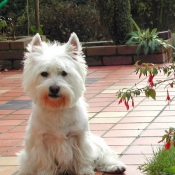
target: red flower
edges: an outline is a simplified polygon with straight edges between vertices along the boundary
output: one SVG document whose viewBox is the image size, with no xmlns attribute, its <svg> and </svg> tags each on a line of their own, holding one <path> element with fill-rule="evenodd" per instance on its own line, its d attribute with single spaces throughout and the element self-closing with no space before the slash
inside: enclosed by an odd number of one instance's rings
<svg viewBox="0 0 175 175">
<path fill-rule="evenodd" d="M 123 101 L 121 97 L 118 103 L 118 104 L 123 103 L 121 102 Z"/>
<path fill-rule="evenodd" d="M 170 149 L 170 138 L 167 143 L 165 145 L 165 149 L 168 150 Z"/>
<path fill-rule="evenodd" d="M 153 85 L 154 87 L 154 82 L 153 81 L 154 75 L 150 74 L 148 81 L 148 82 L 152 89 Z"/>
<path fill-rule="evenodd" d="M 127 110 L 129 110 L 129 106 L 128 101 L 125 100 L 124 103 L 126 107 Z"/>
<path fill-rule="evenodd" d="M 132 96 L 132 107 L 134 107 L 134 100 Z"/>
<path fill-rule="evenodd" d="M 170 104 L 171 100 L 168 90 L 167 89 L 167 94 L 166 101 L 168 101 L 168 106 Z"/>
</svg>

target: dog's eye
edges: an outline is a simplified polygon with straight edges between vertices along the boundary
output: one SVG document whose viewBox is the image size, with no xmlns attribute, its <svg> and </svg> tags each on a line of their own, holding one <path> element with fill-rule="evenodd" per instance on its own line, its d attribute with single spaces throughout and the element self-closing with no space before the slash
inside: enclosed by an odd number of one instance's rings
<svg viewBox="0 0 175 175">
<path fill-rule="evenodd" d="M 49 75 L 47 72 L 43 72 L 42 71 L 41 76 L 46 77 Z"/>
<path fill-rule="evenodd" d="M 67 76 L 67 72 L 63 71 L 62 71 L 61 75 L 63 76 Z"/>
</svg>

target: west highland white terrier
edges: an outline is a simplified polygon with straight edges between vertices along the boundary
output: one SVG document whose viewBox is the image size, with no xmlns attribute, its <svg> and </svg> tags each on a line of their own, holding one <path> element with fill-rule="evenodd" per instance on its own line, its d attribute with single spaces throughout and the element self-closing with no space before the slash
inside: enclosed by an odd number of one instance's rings
<svg viewBox="0 0 175 175">
<path fill-rule="evenodd" d="M 30 117 L 26 130 L 26 136 L 24 141 L 25 147 L 19 154 L 19 163 L 20 161 L 19 175 L 55 175 L 59 174 L 94 175 L 94 170 L 115 173 L 121 173 L 125 171 L 126 167 L 122 162 L 118 160 L 118 156 L 116 152 L 111 149 L 101 138 L 92 134 L 89 129 L 88 122 L 87 111 L 86 109 L 87 105 L 83 97 L 85 90 L 85 81 L 87 70 L 87 68 L 81 45 L 76 34 L 72 33 L 67 43 L 63 44 L 57 43 L 58 42 L 50 43 L 42 42 L 39 34 L 36 34 L 27 48 L 28 52 L 25 53 L 23 80 L 24 89 L 33 102 L 33 112 Z"/>
</svg>

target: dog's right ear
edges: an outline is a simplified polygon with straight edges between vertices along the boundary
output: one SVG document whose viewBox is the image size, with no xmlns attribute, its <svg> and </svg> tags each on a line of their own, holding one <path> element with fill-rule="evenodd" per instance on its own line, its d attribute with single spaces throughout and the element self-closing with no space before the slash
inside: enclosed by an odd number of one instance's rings
<svg viewBox="0 0 175 175">
<path fill-rule="evenodd" d="M 30 52 L 34 52 L 35 51 L 34 48 L 36 46 L 40 46 L 42 42 L 40 35 L 37 33 L 32 39 L 32 40 L 28 46 L 27 45 L 27 50 Z"/>
</svg>

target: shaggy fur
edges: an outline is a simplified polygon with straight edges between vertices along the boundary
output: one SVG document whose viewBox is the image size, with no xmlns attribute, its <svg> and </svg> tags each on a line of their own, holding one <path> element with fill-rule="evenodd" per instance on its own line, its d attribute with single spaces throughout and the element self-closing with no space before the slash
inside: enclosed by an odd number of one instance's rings
<svg viewBox="0 0 175 175">
<path fill-rule="evenodd" d="M 33 111 L 28 122 L 26 130 L 26 136 L 24 141 L 25 147 L 19 154 L 20 167 L 19 170 L 19 175 L 55 175 L 65 173 L 80 175 L 94 175 L 94 169 L 107 172 L 117 173 L 121 173 L 125 171 L 126 167 L 123 163 L 119 161 L 117 153 L 110 149 L 103 140 L 103 139 L 92 134 L 89 130 L 86 103 L 83 97 L 85 90 L 85 81 L 87 69 L 81 45 L 78 38 L 75 33 L 73 33 L 66 44 L 42 42 L 38 33 L 35 35 L 32 41 L 27 48 L 28 51 L 25 55 L 23 79 L 23 84 L 25 92 L 28 94 L 33 102 Z"/>
</svg>

